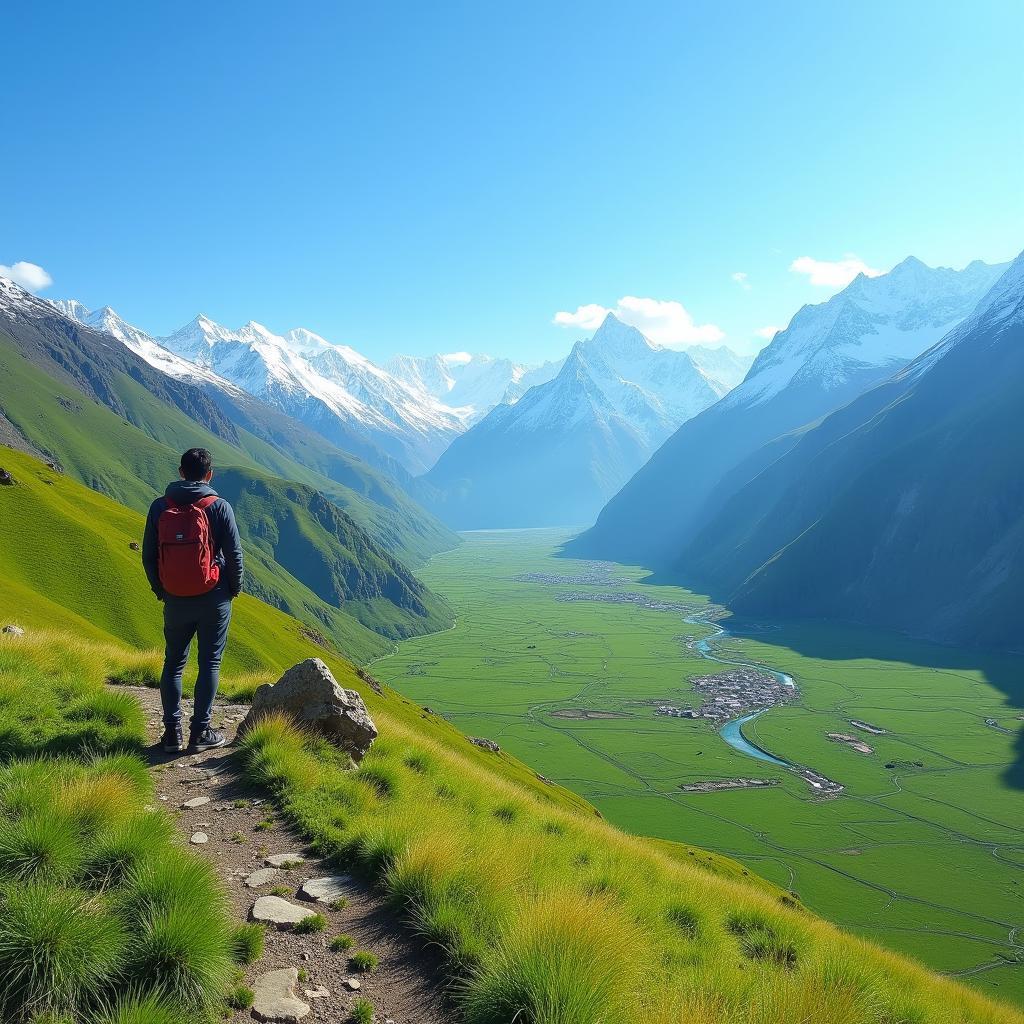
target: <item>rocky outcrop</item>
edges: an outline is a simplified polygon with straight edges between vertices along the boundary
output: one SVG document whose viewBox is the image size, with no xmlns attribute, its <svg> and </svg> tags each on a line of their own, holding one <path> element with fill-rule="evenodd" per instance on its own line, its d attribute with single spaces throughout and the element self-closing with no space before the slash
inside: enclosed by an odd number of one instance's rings
<svg viewBox="0 0 1024 1024">
<path fill-rule="evenodd" d="M 301 727 L 313 730 L 341 747 L 356 761 L 362 760 L 378 733 L 362 699 L 357 692 L 341 688 L 324 662 L 316 657 L 293 666 L 274 684 L 265 684 L 257 689 L 253 697 L 251 709 L 239 727 L 238 736 L 242 736 L 259 721 L 271 713 L 279 712 L 285 714 Z"/>
<path fill-rule="evenodd" d="M 8 624 L 3 627 L 0 631 L 0 633 L 18 636 L 24 636 L 24 629 L 16 625 Z"/>
</svg>

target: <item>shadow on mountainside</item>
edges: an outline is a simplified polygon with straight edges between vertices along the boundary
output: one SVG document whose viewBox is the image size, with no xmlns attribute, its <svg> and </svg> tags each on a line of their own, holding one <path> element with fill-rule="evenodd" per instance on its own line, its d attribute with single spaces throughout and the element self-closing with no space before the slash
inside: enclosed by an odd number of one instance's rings
<svg viewBox="0 0 1024 1024">
<path fill-rule="evenodd" d="M 820 620 L 778 620 L 730 614 L 721 624 L 736 634 L 752 636 L 781 647 L 787 647 L 804 657 L 840 662 L 867 659 L 903 664 L 944 672 L 979 672 L 988 683 L 1004 695 L 1006 712 L 1024 712 L 1024 653 L 984 648 L 947 645 L 928 639 L 857 623 Z M 1013 789 L 1024 790 L 1024 728 L 1023 724 L 1014 738 L 1014 757 L 1002 774 L 1003 781 Z M 708 591 L 690 586 L 678 574 L 662 571 L 652 571 L 638 582 L 642 585 L 679 587 L 703 594 Z M 710 599 L 728 609 L 724 596 L 711 592 Z M 765 635 L 764 626 L 770 626 L 773 630 Z"/>
</svg>

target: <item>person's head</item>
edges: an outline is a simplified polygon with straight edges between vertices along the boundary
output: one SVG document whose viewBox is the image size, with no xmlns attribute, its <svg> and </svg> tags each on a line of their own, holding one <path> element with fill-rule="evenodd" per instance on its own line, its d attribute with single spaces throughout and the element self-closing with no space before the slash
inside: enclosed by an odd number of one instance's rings
<svg viewBox="0 0 1024 1024">
<path fill-rule="evenodd" d="M 209 482 L 213 474 L 212 456 L 208 450 L 203 448 L 191 448 L 182 455 L 179 470 L 180 477 L 186 481 L 199 482 Z"/>
</svg>

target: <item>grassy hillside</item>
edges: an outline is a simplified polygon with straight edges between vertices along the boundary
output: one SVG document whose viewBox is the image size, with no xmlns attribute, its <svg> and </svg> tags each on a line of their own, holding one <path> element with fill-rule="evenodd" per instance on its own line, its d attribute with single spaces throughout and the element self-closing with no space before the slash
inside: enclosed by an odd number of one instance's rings
<svg viewBox="0 0 1024 1024">
<path fill-rule="evenodd" d="M 334 446 L 305 427 L 245 396 L 215 393 L 208 397 L 197 388 L 167 379 L 111 338 L 99 346 L 102 336 L 84 329 L 74 346 L 59 331 L 52 335 L 34 325 L 20 325 L 17 340 L 0 327 L 0 367 L 9 383 L 0 394 L 0 409 L 19 434 L 41 451 L 53 450 L 61 444 L 60 425 L 68 421 L 53 410 L 53 395 L 65 413 L 88 403 L 100 406 L 176 453 L 198 444 L 211 449 L 220 464 L 257 469 L 319 489 L 356 519 L 377 543 L 414 566 L 433 554 L 458 544 L 458 538 L 411 499 L 384 474 Z M 103 460 L 105 436 L 93 433 L 93 447 L 76 448 L 77 459 L 68 467 L 79 479 L 138 509 L 143 499 Z M 128 443 L 119 453 L 123 463 L 137 470 L 134 475 L 149 483 L 153 480 Z"/>
<path fill-rule="evenodd" d="M 806 911 L 779 889 L 749 884 L 730 861 L 625 835 L 599 819 L 583 800 L 541 779 L 516 759 L 475 747 L 444 721 L 384 687 L 375 690 L 347 660 L 308 644 L 298 622 L 244 596 L 239 602 L 226 668 L 225 691 L 242 694 L 304 656 L 322 654 L 341 684 L 362 693 L 381 734 L 362 766 L 352 772 L 334 750 L 273 719 L 250 733 L 241 754 L 246 772 L 272 789 L 289 819 L 338 865 L 376 878 L 417 933 L 444 952 L 466 1020 L 483 1024 L 618 1024 L 623 1021 L 771 1024 L 1013 1024 L 1018 1014 L 834 928 Z M 7 571 L 0 592 L 0 622 L 19 618 L 28 631 L 24 637 L 0 635 L 0 660 L 21 682 L 8 692 L 7 733 L 23 743 L 24 679 L 49 711 L 51 736 L 81 730 L 48 672 L 86 674 L 97 687 L 101 678 L 152 680 L 159 660 L 144 638 L 156 636 L 157 608 L 147 601 L 136 554 L 126 546 L 139 519 L 75 484 L 37 469 L 35 480 L 0 490 L 0 524 L 9 522 L 12 498 L 36 509 L 0 538 Z M 89 498 L 91 530 L 62 544 L 47 537 L 67 526 L 60 508 Z M 85 717 L 100 727 L 110 718 L 96 710 Z M 89 634 L 76 628 L 87 619 Z"/>
<path fill-rule="evenodd" d="M 454 619 L 448 606 L 375 542 L 344 512 L 315 489 L 252 471 L 228 469 L 217 473 L 214 486 L 232 505 L 244 538 L 271 561 L 302 581 L 329 606 L 342 608 L 366 626 L 394 639 L 449 627 Z"/>
<path fill-rule="evenodd" d="M 108 691 L 102 684 L 112 664 L 104 650 L 73 633 L 51 633 L 29 638 L 4 637 L 0 651 L 0 1020 L 14 1024 L 177 1024 L 217 1020 L 237 959 L 258 957 L 262 936 L 250 925 L 233 925 L 223 889 L 211 867 L 181 844 L 172 817 L 155 803 L 150 771 L 139 757 L 145 736 L 143 711 L 130 695 Z"/>
<path fill-rule="evenodd" d="M 0 448 L 0 463 L 14 476 L 17 486 L 0 488 L 0 549 L 5 552 L 0 592 L 10 615 L 38 627 L 61 622 L 49 618 L 58 606 L 77 616 L 87 635 L 111 634 L 150 648 L 161 642 L 160 606 L 150 592 L 141 563 L 141 554 L 128 545 L 141 542 L 144 517 L 52 470 L 32 457 Z M 299 612 L 307 631 L 318 626 L 333 648 L 360 662 L 388 648 L 387 642 L 352 617 L 330 607 L 258 550 L 248 560 L 257 588 L 272 588 L 274 601 Z M 276 628 L 301 640 L 300 622 L 244 594 L 237 604 L 235 649 L 230 656 L 238 667 L 263 664 L 256 652 L 265 647 L 267 630 Z"/>
<path fill-rule="evenodd" d="M 239 467 L 236 477 L 258 477 L 283 495 L 292 491 L 313 502 L 314 491 L 263 475 L 241 452 L 213 435 L 207 435 L 176 409 L 150 401 L 141 385 L 126 377 L 122 383 L 130 415 L 146 429 L 141 429 L 33 366 L 0 338 L 0 373 L 5 381 L 0 406 L 30 444 L 87 486 L 142 512 L 172 475 L 182 449 L 201 442 L 211 447 L 217 467 Z M 331 637 L 358 661 L 387 649 L 387 644 L 367 635 L 350 647 L 360 631 L 354 631 L 352 619 L 386 635 L 397 637 L 444 627 L 447 623 L 445 606 L 424 591 L 408 607 L 393 605 L 384 590 L 389 588 L 400 600 L 419 585 L 401 565 L 379 550 L 353 522 L 343 531 L 351 547 L 350 573 L 359 568 L 357 552 L 377 551 L 362 580 L 363 587 L 376 587 L 374 594 L 362 594 L 363 603 L 343 612 L 325 595 L 327 588 L 312 588 L 294 573 L 309 568 L 309 558 L 292 557 L 290 572 L 266 549 L 252 549 L 248 588 L 263 599 L 306 621 L 312 628 Z M 311 522 L 305 534 L 320 552 L 339 547 L 339 539 Z M 255 541 L 253 524 L 239 514 L 239 528 L 245 542 Z M 154 440 L 153 435 L 165 437 L 167 444 Z M 412 582 L 396 586 L 396 578 Z"/>
</svg>

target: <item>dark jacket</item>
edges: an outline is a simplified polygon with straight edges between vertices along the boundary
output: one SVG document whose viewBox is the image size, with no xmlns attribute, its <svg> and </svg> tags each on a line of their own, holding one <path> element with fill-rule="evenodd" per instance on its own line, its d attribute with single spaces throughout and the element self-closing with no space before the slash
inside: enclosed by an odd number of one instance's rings
<svg viewBox="0 0 1024 1024">
<path fill-rule="evenodd" d="M 221 566 L 220 581 L 211 593 L 234 598 L 241 592 L 243 578 L 243 552 L 232 508 L 225 499 L 219 498 L 204 510 L 210 524 L 216 562 Z M 157 522 L 166 505 L 165 498 L 160 496 L 151 504 L 147 518 L 142 548 L 142 559 L 149 583 L 155 595 L 162 600 L 169 597 L 164 591 L 159 579 Z M 204 482 L 177 480 L 167 486 L 164 494 L 177 504 L 195 503 L 205 497 L 216 494 L 215 490 Z M 175 600 L 191 601 L 197 598 L 171 598 Z"/>
</svg>

